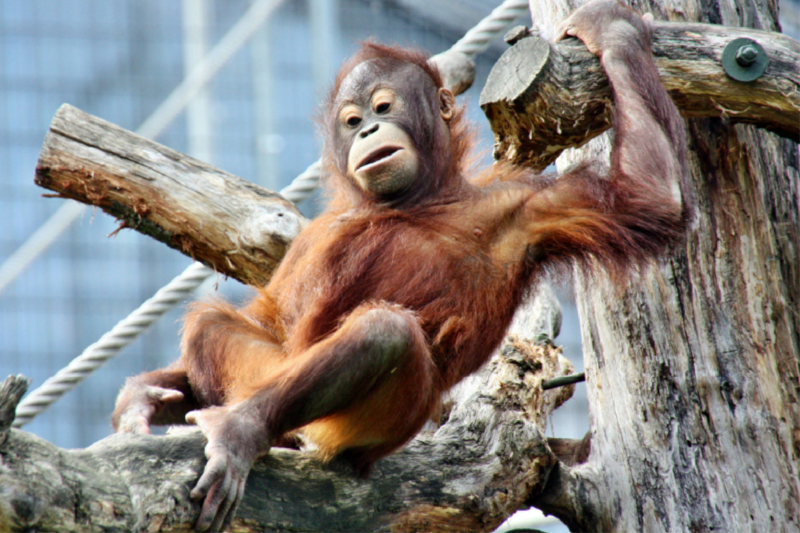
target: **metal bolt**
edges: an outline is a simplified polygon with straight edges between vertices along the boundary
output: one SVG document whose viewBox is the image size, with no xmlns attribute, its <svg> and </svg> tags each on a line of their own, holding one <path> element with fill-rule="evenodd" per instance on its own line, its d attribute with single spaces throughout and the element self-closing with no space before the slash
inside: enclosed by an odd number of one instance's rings
<svg viewBox="0 0 800 533">
<path fill-rule="evenodd" d="M 740 82 L 751 82 L 759 78 L 764 74 L 769 62 L 769 58 L 767 53 L 762 46 L 752 39 L 748 38 L 736 38 L 728 43 L 724 48 L 721 59 L 722 65 L 727 75 L 733 79 Z"/>
<path fill-rule="evenodd" d="M 750 44 L 741 47 L 737 51 L 735 57 L 736 62 L 743 67 L 747 67 L 751 65 L 755 62 L 758 57 L 759 52 L 757 48 Z"/>
<path fill-rule="evenodd" d="M 542 388 L 546 390 L 571 384 L 586 381 L 585 373 L 580 373 L 554 378 L 542 382 Z"/>
</svg>

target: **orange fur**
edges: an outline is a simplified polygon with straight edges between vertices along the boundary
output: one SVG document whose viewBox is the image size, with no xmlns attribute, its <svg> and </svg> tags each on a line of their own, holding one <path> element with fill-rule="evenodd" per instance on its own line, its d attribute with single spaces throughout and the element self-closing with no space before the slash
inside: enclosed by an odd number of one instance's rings
<svg viewBox="0 0 800 533">
<path fill-rule="evenodd" d="M 650 175 L 642 168 L 623 167 L 617 156 L 609 176 L 601 176 L 588 167 L 579 167 L 558 178 L 536 176 L 524 170 L 499 165 L 470 182 L 465 173 L 473 138 L 460 109 L 448 122 L 408 127 L 416 145 L 433 147 L 421 153 L 427 170 L 419 176 L 416 189 L 388 202 L 366 197 L 347 176 L 342 164 L 344 147 L 326 141 L 323 163 L 334 198 L 331 206 L 298 236 L 271 281 L 241 310 L 221 301 L 194 305 L 186 314 L 182 358 L 173 369 L 149 373 L 130 382 L 131 391 L 146 384 L 180 383 L 180 370 L 191 387 L 182 385 L 196 405 L 248 406 L 264 422 L 271 440 L 299 428 L 317 444 L 323 458 L 345 453 L 363 473 L 371 463 L 409 441 L 436 409 L 441 393 L 481 366 L 500 343 L 518 305 L 545 270 L 596 259 L 619 276 L 679 239 L 684 221 L 680 203 L 671 198 L 667 181 L 676 177 Z M 360 53 L 340 71 L 323 119 L 329 133 L 338 111 L 332 107 L 341 83 L 359 62 L 374 61 L 384 69 L 411 62 L 429 75 L 430 87 L 393 87 L 402 94 L 421 95 L 434 107 L 441 78 L 421 54 L 367 42 Z M 640 119 L 679 144 L 677 115 L 663 88 L 647 88 L 666 117 L 646 116 Z M 638 141 L 617 133 L 617 148 L 636 151 Z M 434 131 L 432 139 L 415 139 L 421 131 Z"/>
</svg>

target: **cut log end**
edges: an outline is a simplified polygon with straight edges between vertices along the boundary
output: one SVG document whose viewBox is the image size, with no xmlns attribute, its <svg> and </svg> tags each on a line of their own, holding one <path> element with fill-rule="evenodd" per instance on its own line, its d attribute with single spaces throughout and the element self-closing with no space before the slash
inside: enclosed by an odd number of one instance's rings
<svg viewBox="0 0 800 533">
<path fill-rule="evenodd" d="M 743 28 L 735 28 L 704 24 L 687 24 L 655 22 L 653 36 L 653 54 L 663 82 L 682 114 L 688 118 L 719 117 L 731 122 L 753 124 L 794 140 L 800 140 L 800 74 L 795 67 L 800 61 L 800 44 L 784 35 Z M 572 37 L 554 44 L 536 36 L 520 38 L 498 61 L 491 72 L 479 100 L 495 135 L 494 158 L 540 171 L 555 161 L 564 149 L 579 147 L 611 127 L 612 93 L 599 59 L 588 52 L 583 44 Z M 755 39 L 763 46 L 770 60 L 763 76 L 749 83 L 738 82 L 726 75 L 721 60 L 724 46 L 732 40 L 744 36 Z"/>
<path fill-rule="evenodd" d="M 120 221 L 122 227 L 133 229 L 158 240 L 225 275 L 255 286 L 262 286 L 268 281 L 293 239 L 308 222 L 296 207 L 281 196 L 153 142 L 65 104 L 59 110 L 53 120 L 38 161 L 35 184 L 56 192 L 58 196 L 97 206 Z"/>
<path fill-rule="evenodd" d="M 503 55 L 491 72 L 479 102 L 495 133 L 494 158 L 530 168 L 541 172 L 557 158 L 564 149 L 580 146 L 610 126 L 610 109 L 611 91 L 598 60 L 576 39 L 555 45 L 535 35 L 520 40 Z M 580 77 L 573 72 L 582 72 Z"/>
</svg>

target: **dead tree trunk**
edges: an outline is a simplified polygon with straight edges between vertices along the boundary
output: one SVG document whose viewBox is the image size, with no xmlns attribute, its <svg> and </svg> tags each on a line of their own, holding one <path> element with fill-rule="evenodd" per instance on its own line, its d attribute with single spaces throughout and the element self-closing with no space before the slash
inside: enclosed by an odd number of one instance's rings
<svg viewBox="0 0 800 533">
<path fill-rule="evenodd" d="M 616 290 L 600 275 L 589 280 L 577 273 L 576 290 L 581 319 L 591 423 L 591 452 L 586 463 L 572 467 L 560 465 L 541 497 L 531 498 L 531 503 L 555 515 L 577 531 L 800 531 L 800 282 L 800 168 L 796 143 L 750 125 L 734 124 L 721 112 L 722 118 L 688 119 L 690 163 L 698 212 L 684 249 L 669 260 L 652 266 L 624 290 Z M 658 19 L 691 20 L 777 31 L 777 2 L 694 0 L 644 2 Z M 552 27 L 573 9 L 577 2 L 554 0 L 531 3 L 534 25 Z M 608 135 L 592 141 L 585 150 L 570 150 L 557 161 L 562 168 L 592 153 L 607 153 Z M 505 128 L 497 129 L 498 136 L 505 137 Z"/>
</svg>

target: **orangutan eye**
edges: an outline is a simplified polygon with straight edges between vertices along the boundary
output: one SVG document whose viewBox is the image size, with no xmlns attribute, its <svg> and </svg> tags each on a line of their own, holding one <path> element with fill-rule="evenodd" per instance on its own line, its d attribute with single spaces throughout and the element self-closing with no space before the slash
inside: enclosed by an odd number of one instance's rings
<svg viewBox="0 0 800 533">
<path fill-rule="evenodd" d="M 339 112 L 339 120 L 341 124 L 345 125 L 349 128 L 354 128 L 360 125 L 363 118 L 361 109 L 357 105 L 351 104 L 346 104 Z"/>
<path fill-rule="evenodd" d="M 379 115 L 383 115 L 389 113 L 393 108 L 397 98 L 395 94 L 391 89 L 385 88 L 379 88 L 374 94 L 372 98 L 372 106 L 375 113 Z"/>
</svg>

